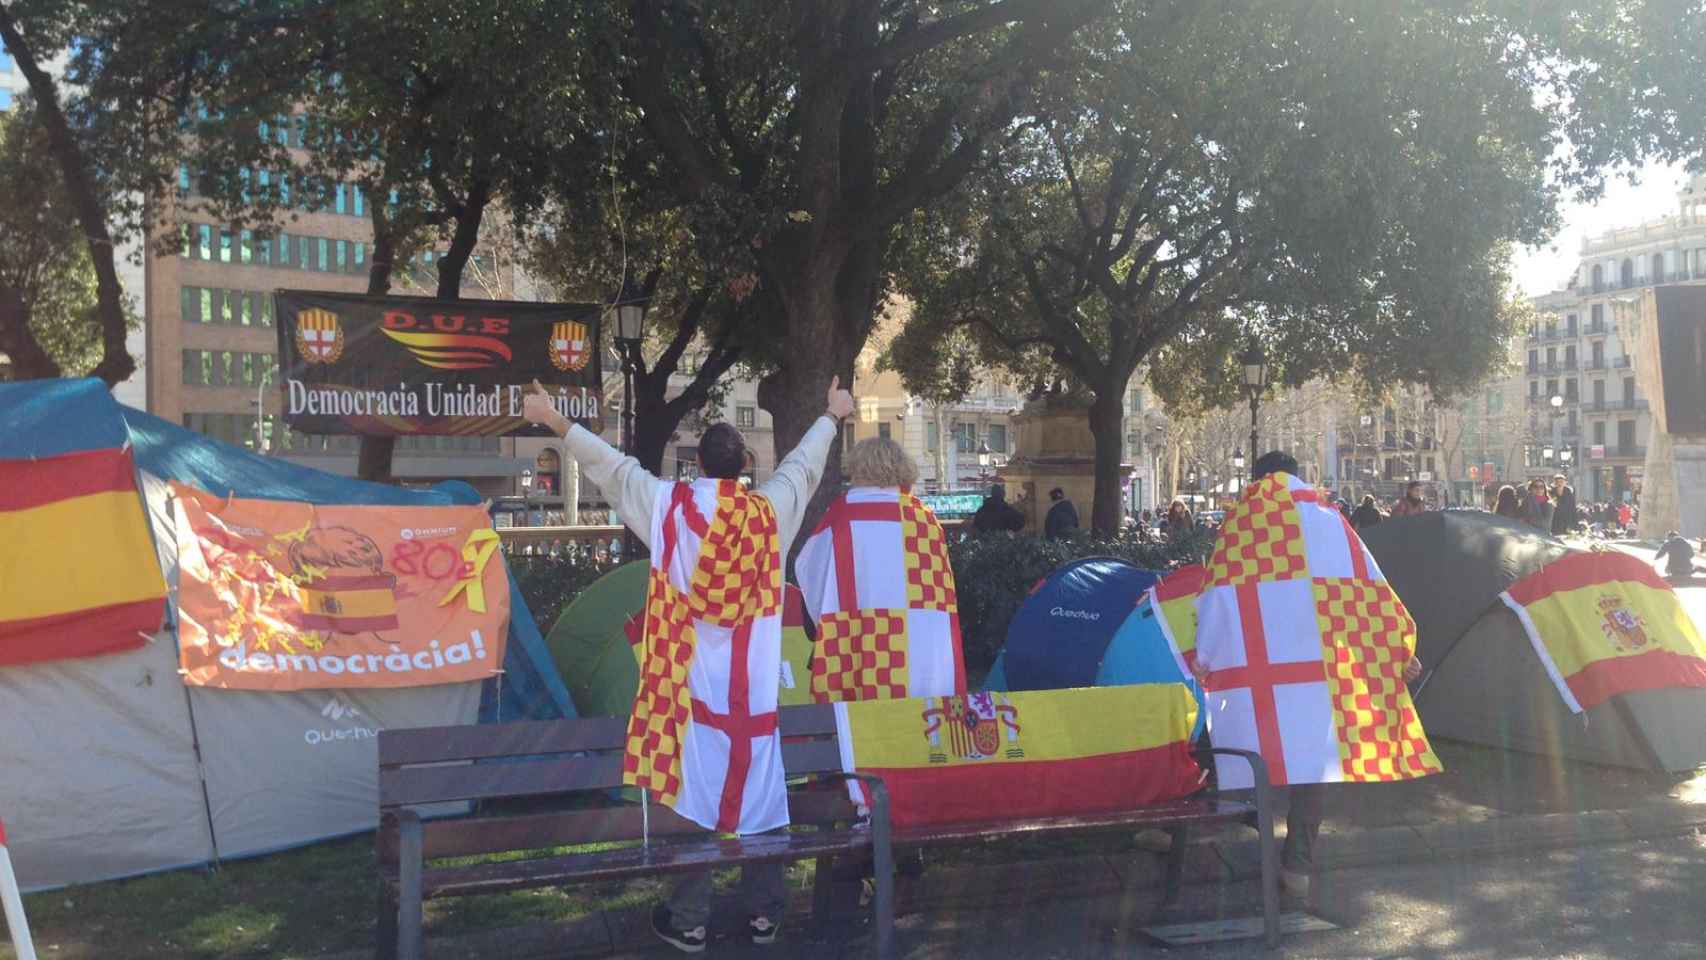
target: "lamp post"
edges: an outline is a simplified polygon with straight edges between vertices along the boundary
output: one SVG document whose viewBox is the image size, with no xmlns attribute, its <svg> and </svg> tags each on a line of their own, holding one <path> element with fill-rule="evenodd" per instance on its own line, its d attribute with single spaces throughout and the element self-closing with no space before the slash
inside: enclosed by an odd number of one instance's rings
<svg viewBox="0 0 1706 960">
<path fill-rule="evenodd" d="M 623 410 L 621 428 L 621 445 L 624 453 L 632 454 L 634 427 L 632 384 L 634 370 L 633 357 L 638 351 L 642 340 L 645 309 L 644 299 L 624 277 L 622 290 L 613 306 L 617 329 L 615 338 L 620 356 L 623 376 Z M 623 561 L 631 560 L 637 552 L 638 540 L 625 526 L 621 545 Z"/>
<path fill-rule="evenodd" d="M 1241 491 L 1243 484 L 1243 472 L 1247 462 L 1244 454 L 1239 451 L 1234 451 L 1232 458 L 1232 462 L 1235 472 L 1234 477 L 1236 490 Z M 1253 431 L 1252 436 L 1252 450 L 1254 450 L 1255 444 Z"/>
<path fill-rule="evenodd" d="M 980 480 L 987 480 L 988 469 L 991 462 L 991 452 L 986 442 L 980 442 L 977 452 L 977 457 L 980 470 Z"/>
<path fill-rule="evenodd" d="M 1260 396 L 1266 384 L 1267 378 L 1266 358 L 1258 342 L 1252 339 L 1248 347 L 1240 357 L 1243 374 L 1243 382 L 1248 394 L 1251 413 L 1251 424 L 1249 457 L 1252 464 L 1259 458 L 1257 427 Z"/>
</svg>

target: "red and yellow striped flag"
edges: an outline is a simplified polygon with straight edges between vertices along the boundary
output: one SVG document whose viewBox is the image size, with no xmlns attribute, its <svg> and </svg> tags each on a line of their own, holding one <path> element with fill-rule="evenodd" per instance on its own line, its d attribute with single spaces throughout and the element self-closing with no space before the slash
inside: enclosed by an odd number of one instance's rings
<svg viewBox="0 0 1706 960">
<path fill-rule="evenodd" d="M 1201 784 L 1201 772 L 1190 752 L 1189 739 L 1197 712 L 1196 702 L 1184 684 L 1139 684 L 1133 685 L 835 703 L 838 733 L 845 770 L 880 775 L 891 796 L 893 822 L 897 827 L 1002 818 L 1104 812 L 1186 796 Z M 855 801 L 863 802 L 862 791 L 854 786 Z"/>
<path fill-rule="evenodd" d="M 131 452 L 127 449 L 100 449 L 38 459 L 0 461 L 0 666 L 113 653 L 142 646 L 145 634 L 159 629 L 165 610 L 165 585 L 137 486 Z"/>
<path fill-rule="evenodd" d="M 1706 644 L 1669 584 L 1642 560 L 1616 551 L 1572 552 L 1512 585 L 1500 597 L 1517 615 L 1542 662 L 1571 712 L 1581 713 L 1620 693 L 1669 687 L 1706 687 Z"/>
</svg>

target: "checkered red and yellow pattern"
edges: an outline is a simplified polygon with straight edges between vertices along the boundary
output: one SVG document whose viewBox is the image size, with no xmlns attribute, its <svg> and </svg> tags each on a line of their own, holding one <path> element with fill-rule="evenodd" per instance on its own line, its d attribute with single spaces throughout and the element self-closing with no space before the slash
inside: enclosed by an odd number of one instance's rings
<svg viewBox="0 0 1706 960">
<path fill-rule="evenodd" d="M 1403 680 L 1403 671 L 1414 650 L 1416 635 L 1415 623 L 1386 582 L 1340 578 L 1314 578 L 1313 585 L 1324 650 L 1328 656 L 1326 674 L 1344 781 L 1390 781 L 1437 773 L 1443 769 L 1426 738 Z"/>
<path fill-rule="evenodd" d="M 678 591 L 670 582 L 667 571 L 654 566 L 648 585 L 641 683 L 630 719 L 624 762 L 624 783 L 656 792 L 662 802 L 673 807 L 680 793 L 683 740 L 692 709 L 688 675 L 697 647 L 697 622 L 732 628 L 780 612 L 782 582 L 776 520 L 770 503 L 731 484 L 720 493 L 715 513 L 703 537 L 689 592 Z"/>
<path fill-rule="evenodd" d="M 867 610 L 829 613 L 820 621 L 817 656 L 820 667 L 814 664 L 811 679 L 812 694 L 818 702 L 833 702 L 904 698 L 908 696 L 908 670 L 905 610 Z"/>
<path fill-rule="evenodd" d="M 1284 580 L 1309 576 L 1303 535 L 1296 518 L 1296 505 L 1288 487 L 1288 475 L 1273 474 L 1250 486 L 1238 508 L 1228 513 L 1210 564 L 1210 580 L 1215 585 L 1235 586 L 1264 580 Z"/>
<path fill-rule="evenodd" d="M 902 530 L 903 553 L 905 562 L 908 606 L 914 609 L 929 609 L 950 612 L 957 611 L 957 599 L 944 531 L 928 508 L 915 496 L 909 493 L 902 493 L 898 499 Z"/>
</svg>

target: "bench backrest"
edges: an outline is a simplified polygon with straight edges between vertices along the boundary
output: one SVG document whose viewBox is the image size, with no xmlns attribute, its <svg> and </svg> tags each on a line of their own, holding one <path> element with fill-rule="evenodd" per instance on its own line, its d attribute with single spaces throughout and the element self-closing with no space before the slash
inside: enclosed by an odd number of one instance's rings
<svg viewBox="0 0 1706 960">
<path fill-rule="evenodd" d="M 378 739 L 379 762 L 380 856 L 388 862 L 395 862 L 395 837 L 383 815 L 399 808 L 450 802 L 534 801 L 540 805 L 567 794 L 583 794 L 574 809 L 431 821 L 425 824 L 426 855 L 430 858 L 536 849 L 560 845 L 639 839 L 645 824 L 653 837 L 704 831 L 654 801 L 647 810 L 614 800 L 612 790 L 621 786 L 627 719 L 603 717 L 575 720 L 381 730 Z M 784 768 L 790 777 L 841 771 L 833 708 L 826 705 L 782 706 L 777 720 L 783 735 Z M 851 819 L 852 808 L 844 788 L 790 791 L 790 815 L 794 823 L 827 823 Z"/>
</svg>

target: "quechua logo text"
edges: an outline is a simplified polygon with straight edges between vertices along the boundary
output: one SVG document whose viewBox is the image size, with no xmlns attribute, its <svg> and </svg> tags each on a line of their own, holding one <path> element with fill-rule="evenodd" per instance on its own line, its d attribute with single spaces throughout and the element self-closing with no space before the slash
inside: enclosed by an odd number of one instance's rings
<svg viewBox="0 0 1706 960">
<path fill-rule="evenodd" d="M 511 361 L 514 355 L 508 342 L 511 326 L 510 318 L 489 316 L 472 318 L 461 314 L 430 314 L 422 319 L 402 310 L 388 310 L 384 315 L 382 330 L 388 337 L 406 347 L 418 362 L 428 367 L 447 370 L 467 370 L 491 368 Z"/>
</svg>

